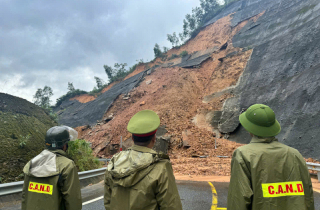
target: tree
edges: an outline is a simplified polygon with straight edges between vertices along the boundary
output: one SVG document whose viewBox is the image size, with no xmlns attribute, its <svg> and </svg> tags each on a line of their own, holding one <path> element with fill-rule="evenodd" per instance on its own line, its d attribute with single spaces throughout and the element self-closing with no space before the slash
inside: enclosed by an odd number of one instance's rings
<svg viewBox="0 0 320 210">
<path fill-rule="evenodd" d="M 170 48 L 168 48 L 164 46 L 163 49 L 163 53 L 167 53 L 169 49 Z"/>
<path fill-rule="evenodd" d="M 100 78 L 95 76 L 94 78 L 96 81 L 97 87 L 98 89 L 103 88 L 103 87 L 105 84 L 105 82 Z"/>
<path fill-rule="evenodd" d="M 176 33 L 175 31 L 172 35 L 168 34 L 167 35 L 167 39 L 170 43 L 171 41 L 172 47 L 174 47 L 179 45 L 179 39 L 176 34 Z"/>
<path fill-rule="evenodd" d="M 69 82 L 68 83 L 68 89 L 69 91 L 67 92 L 74 92 L 75 90 L 74 85 L 73 87 L 73 83 Z"/>
<path fill-rule="evenodd" d="M 113 70 L 111 66 L 105 65 L 103 66 L 108 77 L 110 82 L 111 82 L 111 81 L 113 77 Z"/>
<path fill-rule="evenodd" d="M 159 45 L 156 43 L 154 49 L 153 48 L 154 52 L 155 58 L 161 57 L 162 56 L 162 52 Z"/>
<path fill-rule="evenodd" d="M 34 104 L 39 106 L 45 109 L 50 109 L 50 104 L 51 100 L 50 99 L 53 94 L 51 87 L 45 86 L 43 89 L 39 88 L 36 92 L 34 96 L 33 95 L 34 100 Z"/>
<path fill-rule="evenodd" d="M 192 9 L 192 13 L 191 14 L 187 14 L 184 20 L 183 21 L 183 32 L 179 34 L 180 40 L 183 41 L 188 38 L 193 37 L 199 32 L 202 25 L 206 22 L 213 18 L 216 14 L 216 12 L 222 7 L 218 4 L 217 0 L 200 0 L 200 7 L 196 7 Z"/>
<path fill-rule="evenodd" d="M 115 71 L 113 71 L 117 74 L 120 72 L 121 73 L 126 71 L 125 67 L 127 66 L 127 63 L 115 63 L 114 65 Z"/>
</svg>

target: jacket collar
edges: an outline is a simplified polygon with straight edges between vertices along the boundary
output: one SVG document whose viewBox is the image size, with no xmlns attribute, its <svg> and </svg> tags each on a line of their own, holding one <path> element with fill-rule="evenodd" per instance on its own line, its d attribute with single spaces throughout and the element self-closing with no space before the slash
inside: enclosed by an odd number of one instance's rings
<svg viewBox="0 0 320 210">
<path fill-rule="evenodd" d="M 147 153 L 156 154 L 158 153 L 153 150 L 147 147 L 135 145 L 133 145 L 133 146 L 128 149 L 130 150 L 134 150 L 140 152 Z"/>
<path fill-rule="evenodd" d="M 72 159 L 65 151 L 58 149 L 56 150 L 48 150 L 51 152 L 58 155 L 63 156 L 67 158 L 72 160 Z"/>
<path fill-rule="evenodd" d="M 279 141 L 274 137 L 259 138 L 255 136 L 254 136 L 251 141 L 250 143 L 270 143 L 274 141 Z"/>
</svg>

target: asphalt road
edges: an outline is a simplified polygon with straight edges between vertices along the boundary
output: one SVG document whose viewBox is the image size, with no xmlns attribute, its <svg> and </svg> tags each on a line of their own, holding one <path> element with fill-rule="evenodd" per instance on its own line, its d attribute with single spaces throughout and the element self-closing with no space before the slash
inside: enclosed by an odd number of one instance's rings
<svg viewBox="0 0 320 210">
<path fill-rule="evenodd" d="M 213 195 L 212 188 L 208 182 L 201 182 L 181 181 L 177 181 L 177 184 L 181 200 L 183 207 L 183 209 L 188 210 L 210 210 L 212 205 Z M 216 191 L 217 205 L 217 209 L 220 210 L 226 209 L 227 203 L 227 196 L 229 183 L 211 182 L 214 187 Z M 103 199 L 97 200 L 86 204 L 87 200 L 84 201 L 83 210 L 104 210 Z M 95 192 L 94 188 L 99 190 L 102 193 L 95 193 L 94 197 L 98 197 L 103 196 L 103 192 L 101 184 L 96 184 L 98 185 L 92 186 L 91 192 Z M 314 192 L 315 205 L 315 209 L 320 209 L 320 193 Z"/>
<path fill-rule="evenodd" d="M 177 181 L 177 184 L 183 208 L 183 209 L 188 210 L 210 210 L 215 200 L 217 204 L 217 210 L 226 210 L 227 202 L 227 196 L 229 183 L 211 182 L 213 187 L 207 182 Z M 104 210 L 103 201 L 103 182 L 96 184 L 82 189 L 83 205 L 83 210 Z M 320 193 L 314 192 L 315 205 L 315 209 L 320 209 Z M 0 210 L 19 210 L 21 205 L 13 205 L 15 206 L 8 207 Z"/>
</svg>

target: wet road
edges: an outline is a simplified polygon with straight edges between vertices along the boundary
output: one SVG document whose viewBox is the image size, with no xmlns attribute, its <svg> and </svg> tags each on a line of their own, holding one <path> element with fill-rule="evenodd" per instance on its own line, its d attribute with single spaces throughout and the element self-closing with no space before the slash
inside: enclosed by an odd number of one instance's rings
<svg viewBox="0 0 320 210">
<path fill-rule="evenodd" d="M 181 181 L 177 181 L 177 184 L 182 204 L 184 210 L 205 210 L 215 209 L 217 208 L 211 208 L 215 202 L 218 210 L 226 210 L 227 202 L 227 196 L 229 183 L 216 182 L 212 182 L 212 187 L 209 182 L 203 182 Z M 90 186 L 82 189 L 83 204 L 83 210 L 104 210 L 103 201 L 103 182 Z M 314 192 L 315 205 L 315 209 L 320 209 L 320 192 Z M 1 209 L 2 210 L 20 210 L 20 204 L 19 204 Z"/>
<path fill-rule="evenodd" d="M 183 205 L 183 209 L 188 210 L 210 210 L 212 205 L 213 199 L 213 195 L 212 188 L 208 182 L 201 182 L 181 181 L 177 181 L 178 188 L 181 199 L 182 205 Z M 216 191 L 217 206 L 217 210 L 225 210 L 227 205 L 227 196 L 229 183 L 211 182 L 214 187 Z M 100 199 L 87 204 L 84 201 L 83 210 L 104 210 L 103 199 Z M 315 209 L 320 209 L 320 193 L 314 192 L 315 205 Z M 96 197 L 103 196 L 103 192 L 96 195 Z M 101 185 L 97 185 L 97 189 L 102 187 Z"/>
</svg>

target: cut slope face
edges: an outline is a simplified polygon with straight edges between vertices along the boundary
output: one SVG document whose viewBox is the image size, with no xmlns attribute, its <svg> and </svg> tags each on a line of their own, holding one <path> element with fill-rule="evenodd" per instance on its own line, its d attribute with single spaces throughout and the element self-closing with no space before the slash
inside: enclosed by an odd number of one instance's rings
<svg viewBox="0 0 320 210">
<path fill-rule="evenodd" d="M 297 0 L 284 0 L 280 1 L 271 1 L 269 8 L 255 23 L 250 23 L 243 28 L 233 39 L 234 46 L 239 47 L 247 47 L 249 46 L 254 48 L 251 58 L 235 92 L 236 99 L 227 102 L 224 109 L 227 111 L 230 107 L 234 107 L 239 110 L 248 108 L 251 104 L 260 103 L 269 105 L 275 112 L 277 118 L 282 126 L 282 130 L 278 137 L 280 141 L 299 150 L 306 157 L 320 158 L 320 145 L 316 137 L 320 135 L 320 121 L 318 120 L 320 116 L 320 96 L 318 91 L 320 90 L 320 61 L 319 57 L 320 53 L 320 2 L 316 0 L 299 1 Z M 244 143 L 248 143 L 247 139 L 248 135 L 242 128 L 238 128 L 235 133 L 231 136 L 233 140 Z M 251 7 L 246 7 L 236 13 L 237 17 L 249 11 Z M 267 1 L 255 1 L 263 3 Z"/>
<path fill-rule="evenodd" d="M 0 150 L 0 175 L 2 182 L 8 182 L 17 181 L 23 179 L 22 173 L 22 169 L 27 162 L 42 151 L 45 147 L 45 135 L 47 130 L 56 124 L 51 119 L 44 111 L 44 110 L 33 104 L 23 99 L 6 94 L 0 93 L 0 141 L 1 145 Z M 29 139 L 23 147 L 20 144 L 23 137 L 26 137 L 30 135 Z"/>
<path fill-rule="evenodd" d="M 126 80 L 121 82 L 114 85 L 99 96 L 94 100 L 83 104 L 76 100 L 72 100 L 65 101 L 58 107 L 53 110 L 58 114 L 60 124 L 69 125 L 67 126 L 76 127 L 86 125 L 93 125 L 97 123 L 97 121 L 101 120 L 105 112 L 106 112 L 113 102 L 120 94 L 127 93 L 138 84 L 140 80 L 143 76 L 144 72 L 142 72 Z"/>
</svg>

